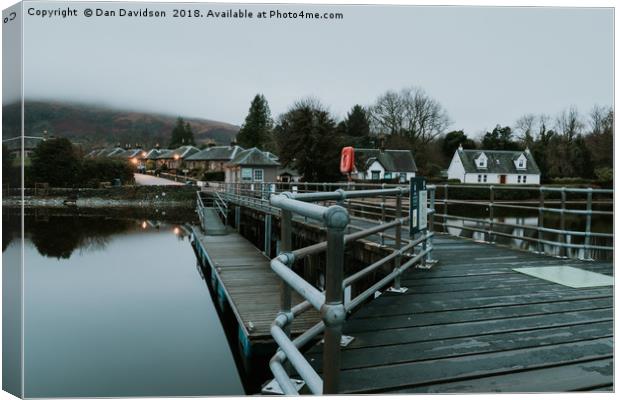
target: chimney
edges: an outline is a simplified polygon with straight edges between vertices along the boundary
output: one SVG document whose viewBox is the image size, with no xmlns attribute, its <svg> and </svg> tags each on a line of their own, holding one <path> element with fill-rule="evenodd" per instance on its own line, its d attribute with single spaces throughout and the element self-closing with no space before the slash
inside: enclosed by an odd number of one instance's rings
<svg viewBox="0 0 620 400">
<path fill-rule="evenodd" d="M 458 149 L 459 151 L 463 151 L 462 143 L 460 143 Z"/>
<path fill-rule="evenodd" d="M 210 139 L 207 143 L 207 148 L 210 148 L 215 146 L 216 145 L 215 141 L 211 140 Z"/>
<path fill-rule="evenodd" d="M 158 151 L 160 148 L 160 144 L 158 143 L 156 143 L 155 147 Z"/>
<path fill-rule="evenodd" d="M 234 139 L 232 139 L 230 143 L 230 146 L 231 148 L 236 146 L 237 144 L 236 140 Z"/>
<path fill-rule="evenodd" d="M 385 142 L 386 140 L 385 135 L 381 135 L 379 138 L 379 149 L 382 154 L 385 150 Z"/>
</svg>

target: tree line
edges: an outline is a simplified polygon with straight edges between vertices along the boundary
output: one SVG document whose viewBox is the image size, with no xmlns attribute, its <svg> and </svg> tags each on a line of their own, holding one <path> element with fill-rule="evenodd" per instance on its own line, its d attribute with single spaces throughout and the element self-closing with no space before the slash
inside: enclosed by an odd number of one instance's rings
<svg viewBox="0 0 620 400">
<path fill-rule="evenodd" d="M 319 100 L 312 98 L 299 99 L 274 121 L 265 95 L 257 94 L 252 101 L 246 118 L 237 136 L 237 143 L 244 147 L 256 147 L 279 154 L 281 164 L 297 169 L 307 181 L 333 181 L 342 179 L 338 168 L 340 149 L 345 146 L 368 148 L 405 149 L 413 152 L 420 174 L 429 177 L 440 177 L 441 171 L 447 169 L 455 150 L 460 146 L 470 149 L 501 150 L 530 150 L 540 168 L 543 182 L 564 178 L 592 179 L 609 183 L 613 178 L 613 111 L 611 107 L 594 106 L 587 115 L 583 115 L 574 107 L 570 107 L 554 116 L 543 114 L 525 114 L 511 125 L 498 125 L 478 139 L 469 136 L 462 130 L 447 131 L 451 121 L 445 108 L 421 88 L 413 87 L 382 93 L 371 106 L 354 105 L 344 118 L 339 122 Z"/>
</svg>

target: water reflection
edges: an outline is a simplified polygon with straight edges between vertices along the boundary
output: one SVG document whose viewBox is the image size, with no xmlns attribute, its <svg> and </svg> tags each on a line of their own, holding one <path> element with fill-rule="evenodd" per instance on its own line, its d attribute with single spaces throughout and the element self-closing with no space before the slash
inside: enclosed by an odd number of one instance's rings
<svg viewBox="0 0 620 400">
<path fill-rule="evenodd" d="M 170 228 L 181 240 L 189 235 L 187 228 L 180 228 L 187 222 L 194 222 L 195 217 L 193 213 L 188 213 L 184 210 L 156 210 L 148 211 L 132 209 L 116 209 L 110 210 L 90 209 L 61 209 L 61 210 L 39 208 L 35 209 L 25 209 L 24 221 L 25 227 L 25 237 L 31 241 L 41 255 L 58 259 L 69 259 L 74 251 L 86 252 L 91 251 L 104 251 L 111 237 L 122 232 L 158 230 Z M 13 239 L 19 238 L 21 232 L 20 209 L 3 209 L 3 240 L 2 247 L 4 252 Z"/>
<path fill-rule="evenodd" d="M 31 213 L 25 216 L 24 264 L 24 381 L 26 397 L 196 396 L 221 395 L 243 395 L 244 391 L 218 316 L 208 291 L 196 268 L 196 262 L 183 219 L 169 212 L 165 216 L 142 213 L 94 212 L 68 212 L 64 215 Z M 4 258 L 21 252 L 18 216 L 11 214 L 2 227 L 16 239 L 4 243 Z"/>
</svg>

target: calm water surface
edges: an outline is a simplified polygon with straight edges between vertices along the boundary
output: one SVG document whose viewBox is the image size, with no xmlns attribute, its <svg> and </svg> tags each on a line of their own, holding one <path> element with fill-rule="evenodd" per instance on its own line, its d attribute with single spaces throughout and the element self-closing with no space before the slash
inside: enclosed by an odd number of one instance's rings
<svg viewBox="0 0 620 400">
<path fill-rule="evenodd" d="M 149 220 L 73 216 L 69 217 L 50 217 L 42 221 L 26 220 L 24 288 L 24 339 L 25 397 L 46 397 L 234 395 L 243 395 L 244 391 L 230 349 L 207 287 L 196 266 L 196 260 L 183 225 Z M 6 257 L 19 251 L 19 240 L 3 244 Z"/>
</svg>

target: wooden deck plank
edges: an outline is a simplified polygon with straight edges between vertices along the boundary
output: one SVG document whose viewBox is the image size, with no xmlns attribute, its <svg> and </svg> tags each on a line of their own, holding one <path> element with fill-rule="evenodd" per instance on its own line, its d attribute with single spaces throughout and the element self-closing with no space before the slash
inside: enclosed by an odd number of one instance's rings
<svg viewBox="0 0 620 400">
<path fill-rule="evenodd" d="M 345 324 L 344 333 L 355 337 L 354 341 L 341 352 L 341 390 L 346 393 L 399 393 L 529 391 L 608 390 L 613 387 L 613 287 L 574 289 L 512 271 L 515 267 L 567 265 L 613 276 L 612 263 L 587 262 L 554 258 L 440 235 L 435 241 L 434 256 L 440 262 L 430 270 L 411 269 L 402 277 L 402 285 L 410 289 L 406 294 L 384 293 L 355 312 Z M 321 370 L 321 346 L 314 346 L 305 352 L 312 365 Z"/>
<path fill-rule="evenodd" d="M 280 309 L 279 299 L 280 287 L 280 280 L 271 269 L 269 259 L 251 243 L 236 232 L 230 232 L 226 235 L 208 236 L 198 233 L 197 238 L 203 245 L 228 295 L 229 301 L 236 310 L 241 324 L 247 328 L 250 324 L 254 327 L 249 333 L 249 340 L 270 340 L 270 327 Z M 302 333 L 320 320 L 318 312 L 311 310 L 295 319 L 291 327 L 293 336 Z M 292 293 L 293 304 L 301 303 L 302 299 L 298 294 Z"/>
</svg>

